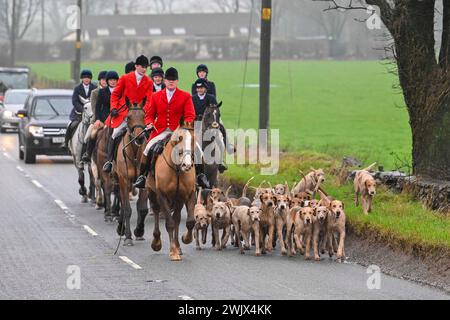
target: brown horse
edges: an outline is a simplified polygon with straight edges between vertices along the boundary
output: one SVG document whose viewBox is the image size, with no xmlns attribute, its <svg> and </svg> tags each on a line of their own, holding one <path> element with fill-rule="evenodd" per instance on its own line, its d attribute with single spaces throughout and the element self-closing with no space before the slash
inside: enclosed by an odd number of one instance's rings
<svg viewBox="0 0 450 320">
<path fill-rule="evenodd" d="M 153 250 L 157 251 L 161 250 L 161 243 L 159 225 L 159 218 L 160 212 L 165 216 L 166 222 L 166 229 L 169 235 L 170 247 L 170 259 L 173 261 L 180 261 L 182 254 L 179 241 L 179 227 L 181 219 L 181 211 L 184 205 L 186 205 L 187 213 L 187 218 L 186 223 L 187 229 L 186 233 L 182 236 L 183 243 L 188 244 L 192 242 L 193 238 L 193 228 L 195 224 L 194 216 L 195 198 L 195 188 L 196 176 L 193 158 L 194 147 L 195 141 L 193 123 L 186 123 L 179 126 L 173 133 L 170 140 L 166 145 L 162 154 L 156 159 L 155 168 L 155 178 L 149 173 L 146 183 L 146 188 L 149 193 L 150 204 L 154 214 L 155 219 L 153 235 L 154 237 L 151 245 Z"/>
<path fill-rule="evenodd" d="M 125 235 L 124 246 L 132 246 L 133 242 L 131 232 L 130 222 L 132 211 L 130 204 L 129 194 L 134 191 L 132 186 L 137 176 L 138 159 L 140 159 L 145 146 L 146 137 L 144 133 L 145 125 L 144 118 L 145 114 L 143 107 L 146 103 L 145 98 L 139 105 L 135 104 L 131 105 L 127 99 L 128 112 L 127 117 L 127 131 L 121 140 L 118 147 L 116 159 L 114 165 L 114 174 L 118 180 L 119 186 L 121 208 L 120 213 L 119 223 L 117 227 L 117 233 L 121 236 Z M 138 218 L 136 227 L 134 231 L 137 240 L 144 240 L 144 220 L 148 213 L 148 195 L 145 189 L 139 190 L 139 197 L 137 203 Z"/>
<path fill-rule="evenodd" d="M 95 183 L 97 191 L 97 198 L 103 193 L 104 218 L 106 222 L 111 222 L 119 217 L 119 212 L 120 204 L 119 206 L 118 184 L 112 177 L 110 173 L 105 173 L 101 169 L 107 160 L 107 149 L 108 139 L 110 139 L 110 135 L 108 131 L 113 129 L 105 127 L 98 131 L 96 141 L 96 146 L 93 153 L 93 161 L 92 166 L 96 168 L 94 171 L 94 175 L 96 179 Z M 111 202 L 111 193 L 115 194 L 114 203 Z M 97 202 L 102 202 L 98 198 Z"/>
</svg>

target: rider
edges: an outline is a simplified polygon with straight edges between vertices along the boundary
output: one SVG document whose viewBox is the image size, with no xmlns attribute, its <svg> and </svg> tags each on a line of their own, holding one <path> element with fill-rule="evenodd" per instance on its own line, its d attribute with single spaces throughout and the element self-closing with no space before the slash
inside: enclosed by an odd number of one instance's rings
<svg viewBox="0 0 450 320">
<path fill-rule="evenodd" d="M 82 161 L 89 161 L 96 144 L 96 137 L 98 130 L 104 127 L 104 124 L 109 115 L 110 111 L 110 98 L 113 91 L 119 79 L 119 74 L 115 71 L 107 71 L 105 79 L 108 86 L 99 90 L 98 97 L 94 110 L 95 114 L 93 118 L 94 118 L 94 122 L 91 126 L 86 134 L 88 140 L 86 153 L 83 156 Z"/>
<path fill-rule="evenodd" d="M 153 92 L 157 92 L 163 90 L 165 87 L 165 85 L 163 81 L 164 79 L 164 72 L 162 68 L 157 67 L 157 68 L 152 69 L 151 74 L 151 78 L 153 82 Z"/>
<path fill-rule="evenodd" d="M 91 83 L 92 77 L 92 72 L 89 70 L 83 70 L 80 75 L 81 83 L 74 88 L 72 99 L 73 108 L 70 115 L 70 122 L 67 128 L 64 146 L 68 148 L 68 143 L 71 138 L 73 133 L 81 121 L 81 117 L 84 107 L 79 98 L 80 96 L 86 99 L 90 99 L 91 92 L 98 87 Z"/>
<path fill-rule="evenodd" d="M 214 96 L 215 97 L 217 97 L 215 84 L 207 79 L 208 75 L 208 67 L 204 64 L 199 64 L 201 65 L 197 66 L 196 73 L 198 78 L 201 79 L 205 79 L 207 83 L 208 87 L 208 93 Z M 196 93 L 196 87 L 195 82 L 192 86 L 191 94 L 194 96 Z"/>
<path fill-rule="evenodd" d="M 166 88 L 154 94 L 146 112 L 146 120 L 147 130 L 153 130 L 150 136 L 150 140 L 147 144 L 142 156 L 140 166 L 140 176 L 138 177 L 134 186 L 138 188 L 145 188 L 146 174 L 149 169 L 149 152 L 152 151 L 152 157 L 155 157 L 163 151 L 163 140 L 173 132 L 179 126 L 182 116 L 185 123 L 195 122 L 195 110 L 192 102 L 191 95 L 187 92 L 178 89 L 178 71 L 172 67 L 166 70 L 164 83 L 165 82 Z"/>
<path fill-rule="evenodd" d="M 98 96 L 100 89 L 107 87 L 106 78 L 107 71 L 101 71 L 98 75 L 98 82 L 99 86 L 97 88 L 92 91 L 90 99 L 91 103 L 91 107 L 93 112 L 93 115 L 91 119 L 90 125 L 86 133 L 85 138 L 83 145 L 83 150 L 87 150 L 83 154 L 81 159 L 85 162 L 89 162 L 92 151 L 89 152 L 89 147 L 90 141 L 90 137 L 92 134 L 92 130 L 94 129 L 95 115 L 95 107 L 97 102 Z M 94 146 L 95 144 L 95 139 L 94 141 Z"/>
<path fill-rule="evenodd" d="M 142 55 L 136 59 L 135 66 L 136 70 L 122 76 L 119 80 L 116 87 L 112 93 L 111 98 L 111 108 L 110 117 L 106 120 L 106 124 L 112 128 L 113 128 L 111 136 L 108 142 L 107 150 L 108 156 L 107 161 L 103 167 L 103 171 L 109 173 L 112 169 L 112 162 L 114 158 L 114 152 L 122 134 L 126 132 L 127 126 L 127 122 L 126 118 L 128 111 L 126 105 L 126 98 L 128 98 L 131 103 L 139 103 L 146 98 L 146 104 L 144 109 L 145 111 L 150 103 L 153 91 L 153 82 L 146 74 L 149 63 L 148 58 Z"/>
<path fill-rule="evenodd" d="M 156 68 L 162 68 L 163 66 L 163 61 L 161 57 L 157 56 L 152 56 L 150 60 L 150 69 L 152 70 Z"/>
<path fill-rule="evenodd" d="M 196 94 L 192 96 L 192 98 L 196 113 L 196 121 L 202 121 L 205 110 L 207 106 L 213 105 L 217 105 L 216 97 L 208 93 L 208 83 L 206 79 L 198 78 L 194 84 L 196 88 Z M 226 131 L 220 120 L 219 123 L 219 129 L 222 133 L 224 145 L 227 146 Z M 218 167 L 220 173 L 223 173 L 227 168 L 225 164 L 221 163 Z M 201 182 L 204 182 L 204 179 L 202 175 L 198 177 Z"/>
<path fill-rule="evenodd" d="M 135 62 L 133 61 L 128 62 L 125 66 L 125 74 L 127 74 L 131 72 L 136 70 L 135 67 Z"/>
</svg>

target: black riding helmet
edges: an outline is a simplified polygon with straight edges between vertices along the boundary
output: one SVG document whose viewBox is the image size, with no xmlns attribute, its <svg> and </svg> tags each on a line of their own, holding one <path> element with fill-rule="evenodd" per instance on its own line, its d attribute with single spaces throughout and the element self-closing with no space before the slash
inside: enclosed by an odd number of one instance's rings
<svg viewBox="0 0 450 320">
<path fill-rule="evenodd" d="M 115 71 L 108 71 L 106 75 L 106 81 L 108 81 L 112 79 L 119 80 L 119 76 L 117 72 Z"/>
<path fill-rule="evenodd" d="M 205 64 L 201 64 L 197 66 L 196 73 L 198 77 L 198 73 L 201 71 L 205 71 L 208 76 L 208 68 Z"/>
<path fill-rule="evenodd" d="M 80 79 L 87 78 L 93 79 L 92 78 L 93 76 L 91 71 L 87 69 L 83 69 L 85 70 L 82 70 L 80 75 Z"/>
<path fill-rule="evenodd" d="M 159 63 L 162 69 L 163 65 L 163 61 L 161 57 L 159 56 L 154 56 L 152 57 L 151 57 L 149 65 L 151 66 L 154 63 Z"/>
<path fill-rule="evenodd" d="M 162 68 L 154 68 L 153 70 L 152 68 L 151 74 L 151 78 L 155 77 L 156 76 L 162 76 L 160 77 L 164 78 L 164 72 Z"/>
<path fill-rule="evenodd" d="M 103 79 L 107 79 L 106 78 L 107 71 L 101 71 L 100 73 L 99 71 L 98 78 L 97 80 L 99 81 Z"/>
</svg>

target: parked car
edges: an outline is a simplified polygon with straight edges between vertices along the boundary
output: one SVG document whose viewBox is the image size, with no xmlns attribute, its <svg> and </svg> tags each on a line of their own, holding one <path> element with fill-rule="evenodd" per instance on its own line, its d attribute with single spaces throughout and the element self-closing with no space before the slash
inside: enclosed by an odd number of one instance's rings
<svg viewBox="0 0 450 320">
<path fill-rule="evenodd" d="M 17 129 L 18 125 L 19 119 L 16 114 L 19 110 L 24 108 L 25 101 L 29 94 L 30 94 L 31 90 L 21 90 L 11 89 L 6 92 L 3 102 L 0 102 L 0 132 L 4 132 L 8 129 Z"/>
<path fill-rule="evenodd" d="M 20 159 L 24 159 L 26 163 L 35 163 L 36 159 L 36 155 L 70 155 L 69 149 L 64 147 L 64 142 L 67 126 L 69 122 L 69 115 L 72 108 L 72 90 L 48 89 L 43 90 L 33 89 L 25 103 L 24 109 L 18 111 L 17 115 L 20 119 L 19 124 L 19 155 Z"/>
</svg>

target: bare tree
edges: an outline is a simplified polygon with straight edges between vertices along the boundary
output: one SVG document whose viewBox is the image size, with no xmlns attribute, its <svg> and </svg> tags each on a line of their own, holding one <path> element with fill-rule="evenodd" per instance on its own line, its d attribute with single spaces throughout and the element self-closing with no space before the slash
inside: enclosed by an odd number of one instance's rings
<svg viewBox="0 0 450 320">
<path fill-rule="evenodd" d="M 442 15 L 437 12 L 436 4 L 441 1 L 431 0 L 422 1 L 416 0 L 374 0 L 354 1 L 330 1 L 330 9 L 338 9 L 342 10 L 359 9 L 367 10 L 368 5 L 379 6 L 381 20 L 389 31 L 393 39 L 392 53 L 397 67 L 399 80 L 409 115 L 413 143 L 412 148 L 413 172 L 417 175 L 437 179 L 450 180 L 450 35 L 450 0 L 442 0 L 443 10 Z M 435 47 L 435 25 L 436 19 L 442 19 L 441 45 L 439 49 Z"/>
<path fill-rule="evenodd" d="M 5 30 L 10 44 L 10 59 L 9 64 L 14 67 L 15 63 L 16 41 L 22 39 L 27 32 L 33 21 L 40 6 L 40 0 L 0 0 L 0 22 Z"/>
<path fill-rule="evenodd" d="M 217 8 L 222 12 L 227 13 L 231 12 L 238 13 L 240 10 L 245 11 L 249 11 L 252 6 L 251 4 L 252 0 L 214 0 L 213 2 L 215 3 Z"/>
</svg>

